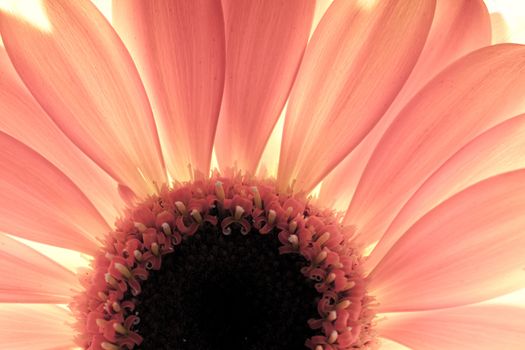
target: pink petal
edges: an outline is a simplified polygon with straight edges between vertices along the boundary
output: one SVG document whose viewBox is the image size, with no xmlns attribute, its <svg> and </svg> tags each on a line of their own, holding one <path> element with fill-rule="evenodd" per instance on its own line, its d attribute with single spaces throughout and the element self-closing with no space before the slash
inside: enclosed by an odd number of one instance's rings
<svg viewBox="0 0 525 350">
<path fill-rule="evenodd" d="M 62 172 L 33 150 L 6 134 L 0 132 L 0 203 L 0 231 L 44 243 L 93 254 L 97 248 L 95 237 L 103 235 L 110 229 L 101 216 L 81 191 Z"/>
<path fill-rule="evenodd" d="M 382 336 L 391 339 L 408 346 L 413 349 L 424 350 L 493 350 L 497 349 L 506 350 L 522 350 L 525 343 L 525 309 L 516 307 L 495 306 L 475 306 L 455 308 L 445 310 L 409 313 L 388 314 L 384 320 L 378 323 L 378 333 Z"/>
<path fill-rule="evenodd" d="M 225 16 L 227 49 L 225 89 L 215 144 L 219 165 L 223 168 L 236 164 L 238 168 L 254 173 L 267 141 L 278 119 L 296 75 L 307 41 L 315 7 L 315 1 L 290 0 L 286 1 L 275 0 L 263 1 L 223 0 Z"/>
<path fill-rule="evenodd" d="M 443 308 L 479 302 L 525 287 L 525 234 L 525 168 L 493 177 L 472 186 L 450 198 L 425 215 L 403 235 L 370 274 L 369 290 L 380 302 L 379 312 L 391 312 Z"/>
<path fill-rule="evenodd" d="M 356 146 L 372 128 L 384 113 L 402 86 L 416 62 L 425 41 L 433 16 L 435 1 L 388 0 L 371 2 L 336 0 L 324 15 L 312 37 L 299 71 L 288 105 L 280 158 L 278 180 L 281 191 L 296 180 L 294 190 L 310 190 Z"/>
<path fill-rule="evenodd" d="M 224 25 L 220 1 L 163 1 L 122 0 L 113 2 L 113 18 L 119 33 L 130 50 L 141 74 L 153 107 L 168 171 L 176 180 L 189 180 L 193 174 L 188 167 L 188 164 L 207 175 L 209 171 L 214 137 L 219 113 L 224 81 L 225 50 L 224 45 Z"/>
<path fill-rule="evenodd" d="M 446 160 L 477 135 L 495 125 L 525 110 L 525 101 L 522 96 L 525 89 L 525 46 L 515 45 L 499 45 L 479 50 L 460 59 L 434 78 L 406 107 L 388 129 L 375 150 L 364 172 L 353 199 L 348 209 L 344 222 L 349 225 L 353 225 L 361 236 L 357 241 L 364 242 L 372 242 L 380 238 L 394 217 L 410 197 L 432 173 L 438 169 Z"/>
<path fill-rule="evenodd" d="M 0 348 L 12 350 L 70 350 L 75 348 L 74 339 L 75 332 L 70 325 L 75 321 L 70 312 L 63 308 L 55 305 L 21 304 L 0 304 L 0 311 Z"/>
<path fill-rule="evenodd" d="M 374 149 L 381 137 L 405 104 L 435 75 L 453 61 L 471 51 L 490 44 L 491 40 L 491 31 L 489 15 L 482 0 L 441 0 L 436 2 L 436 9 L 429 35 L 419 58 L 406 83 L 388 110 L 375 127 L 353 151 L 324 179 L 320 194 L 320 203 L 327 206 L 335 206 L 339 209 L 343 210 L 347 208 L 364 169 Z"/>
<path fill-rule="evenodd" d="M 504 122 L 477 137 L 453 156 L 431 176 L 411 198 L 396 217 L 366 262 L 367 269 L 372 269 L 411 225 L 438 204 L 471 185 L 482 180 L 498 174 L 518 169 L 525 168 L 525 115 L 520 115 Z"/>
<path fill-rule="evenodd" d="M 56 166 L 70 178 L 83 192 L 90 200 L 104 217 L 107 222 L 112 224 L 117 216 L 118 210 L 123 207 L 123 203 L 118 194 L 116 182 L 95 164 L 66 137 L 43 110 L 27 90 L 12 67 L 5 51 L 0 48 L 0 94 L 0 115 L 7 116 L 0 118 L 0 130 L 12 136 L 35 150 Z"/>
<path fill-rule="evenodd" d="M 1 233 L 0 234 L 0 275 L 0 302 L 26 303 L 67 303 L 71 301 L 72 289 L 80 285 L 74 274 L 65 268 L 24 244 L 17 241 Z"/>
<path fill-rule="evenodd" d="M 148 100 L 138 74 L 126 49 L 110 25 L 90 1 L 76 1 L 59 0 L 55 1 L 42 1 L 43 11 L 47 16 L 52 29 L 46 31 L 7 12 L 2 12 L 0 19 L 0 28 L 6 49 L 18 73 L 38 102 L 72 141 L 116 180 L 130 187 L 140 195 L 155 191 L 154 181 L 164 183 L 165 175 L 156 130 Z"/>
</svg>

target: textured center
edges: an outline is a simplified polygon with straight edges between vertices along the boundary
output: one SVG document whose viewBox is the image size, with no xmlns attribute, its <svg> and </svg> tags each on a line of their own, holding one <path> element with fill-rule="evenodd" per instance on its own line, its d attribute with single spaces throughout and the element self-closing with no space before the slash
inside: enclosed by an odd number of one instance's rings
<svg viewBox="0 0 525 350">
<path fill-rule="evenodd" d="M 308 262 L 298 254 L 278 254 L 279 242 L 273 234 L 261 235 L 255 230 L 244 236 L 236 229 L 227 237 L 210 225 L 205 225 L 198 233 L 182 242 L 176 252 L 165 257 L 162 269 L 154 272 L 144 284 L 136 309 L 141 320 L 138 330 L 145 337 L 141 349 L 262 349 L 305 349 L 305 340 L 314 334 L 306 321 L 316 315 L 316 306 L 319 298 L 312 281 L 305 278 L 300 271 Z"/>
</svg>

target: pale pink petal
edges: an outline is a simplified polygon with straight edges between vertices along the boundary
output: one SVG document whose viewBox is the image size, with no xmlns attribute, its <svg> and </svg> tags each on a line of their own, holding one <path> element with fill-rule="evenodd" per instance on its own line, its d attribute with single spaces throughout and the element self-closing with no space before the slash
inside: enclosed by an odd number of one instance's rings
<svg viewBox="0 0 525 350">
<path fill-rule="evenodd" d="M 107 233 L 110 228 L 85 195 L 57 168 L 40 155 L 31 149 L 10 136 L 0 132 L 0 212 L 0 231 L 44 243 L 94 254 L 97 248 L 97 242 L 95 238 Z"/>
<path fill-rule="evenodd" d="M 334 205 L 342 210 L 347 208 L 364 169 L 374 149 L 381 137 L 405 104 L 434 76 L 453 61 L 471 51 L 490 44 L 491 40 L 491 31 L 489 15 L 482 0 L 441 0 L 436 2 L 436 9 L 429 35 L 422 52 L 406 83 L 388 110 L 371 132 L 364 139 L 323 181 L 319 200 L 322 205 L 330 206 Z"/>
<path fill-rule="evenodd" d="M 35 150 L 56 166 L 72 180 L 92 202 L 108 223 L 113 224 L 119 210 L 124 205 L 117 191 L 117 183 L 95 164 L 64 135 L 29 93 L 14 70 L 4 50 L 0 48 L 0 106 L 0 115 L 5 116 L 0 119 L 0 130 L 14 137 Z"/>
<path fill-rule="evenodd" d="M 295 181 L 294 190 L 310 190 L 356 146 L 372 128 L 384 113 L 402 86 L 417 60 L 424 44 L 433 16 L 435 1 L 406 0 L 358 1 L 335 0 L 325 14 L 314 33 L 308 46 L 290 97 L 287 112 L 280 158 L 278 179 L 280 188 L 284 190 Z"/>
<path fill-rule="evenodd" d="M 0 285 L 0 303 L 8 302 L 19 303 L 67 303 L 71 301 L 71 297 L 73 293 L 73 288 L 80 287 L 78 280 L 72 272 L 29 247 L 1 233 L 0 234 Z"/>
<path fill-rule="evenodd" d="M 63 308 L 56 305 L 22 304 L 0 304 L 0 348 L 7 350 L 70 350 L 75 348 L 74 339 L 75 333 L 71 326 L 75 321 L 70 312 Z"/>
<path fill-rule="evenodd" d="M 453 156 L 428 179 L 407 203 L 396 217 L 365 263 L 367 269 L 371 270 L 379 261 L 388 250 L 411 225 L 438 204 L 455 194 L 473 184 L 482 180 L 498 174 L 518 169 L 525 168 L 525 115 L 520 115 L 504 122 L 477 137 Z"/>
<path fill-rule="evenodd" d="M 118 0 L 113 2 L 113 17 L 116 28 L 130 50 L 140 72 L 151 101 L 157 124 L 167 168 L 171 175 L 178 180 L 189 180 L 193 174 L 188 165 L 208 175 L 214 138 L 219 113 L 224 81 L 224 27 L 221 3 L 215 0 L 167 1 Z"/>
<path fill-rule="evenodd" d="M 118 181 L 132 188 L 137 194 L 142 195 L 156 190 L 153 181 L 164 183 L 165 176 L 156 129 L 147 97 L 135 67 L 126 49 L 110 25 L 89 0 L 76 1 L 56 0 L 52 1 L 42 1 L 43 11 L 47 16 L 50 26 L 49 30 L 42 29 L 9 12 L 1 12 L 0 28 L 6 49 L 17 71 L 36 99 L 64 132 L 75 144 Z"/>
<path fill-rule="evenodd" d="M 419 310 L 450 307 L 483 301 L 525 287 L 525 215 L 525 168 L 493 177 L 476 184 L 450 198 L 425 215 L 401 237 L 370 274 L 369 292 L 376 297 L 380 304 L 378 312 L 386 312 Z"/>
<path fill-rule="evenodd" d="M 437 76 L 414 98 L 394 121 L 377 146 L 362 176 L 346 215 L 344 222 L 355 227 L 359 242 L 372 242 L 381 237 L 392 220 L 404 204 L 426 179 L 457 151 L 480 133 L 501 122 L 524 111 L 525 103 L 523 96 L 525 89 L 525 46 L 515 45 L 500 45 L 481 49 L 458 60 Z"/>
<path fill-rule="evenodd" d="M 227 47 L 225 88 L 215 144 L 220 168 L 235 166 L 253 174 L 255 171 L 267 141 L 277 121 L 287 98 L 304 51 L 311 27 L 315 5 L 315 1 L 291 0 L 286 1 L 276 0 L 255 1 L 233 0 L 223 0 Z"/>
<path fill-rule="evenodd" d="M 522 350 L 525 342 L 525 309 L 516 307 L 491 305 L 492 306 L 476 306 L 462 307 L 435 311 L 389 314 L 377 324 L 378 334 L 408 346 L 413 349 L 424 350 Z"/>
</svg>

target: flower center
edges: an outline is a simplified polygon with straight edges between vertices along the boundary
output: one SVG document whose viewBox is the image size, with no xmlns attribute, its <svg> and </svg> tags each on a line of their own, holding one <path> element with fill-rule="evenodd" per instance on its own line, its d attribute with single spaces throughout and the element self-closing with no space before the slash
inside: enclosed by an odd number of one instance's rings
<svg viewBox="0 0 525 350">
<path fill-rule="evenodd" d="M 305 279 L 299 270 L 307 265 L 307 260 L 297 254 L 279 254 L 278 249 L 280 242 L 271 234 L 261 236 L 255 228 L 245 236 L 235 229 L 228 237 L 209 224 L 178 246 L 175 253 L 165 256 L 161 271 L 151 274 L 150 278 L 143 284 L 139 302 L 136 309 L 141 320 L 136 330 L 144 337 L 141 349 L 276 349 L 303 349 L 305 340 L 314 334 L 306 321 L 316 315 L 316 301 L 319 297 L 311 280 Z"/>
<path fill-rule="evenodd" d="M 320 211 L 308 203 L 304 196 L 276 194 L 271 180 L 260 181 L 238 175 L 232 178 L 203 179 L 171 188 L 164 187 L 160 193 L 129 209 L 124 217 L 117 222 L 116 229 L 108 235 L 105 245 L 81 280 L 86 290 L 78 295 L 70 305 L 78 320 L 78 344 L 85 349 L 95 350 L 140 349 L 214 349 L 218 348 L 269 349 L 302 349 L 306 347 L 314 350 L 370 348 L 375 344 L 370 327 L 374 315 L 369 306 L 374 300 L 366 294 L 366 286 L 360 266 L 361 258 L 350 242 L 350 236 L 332 211 Z"/>
</svg>

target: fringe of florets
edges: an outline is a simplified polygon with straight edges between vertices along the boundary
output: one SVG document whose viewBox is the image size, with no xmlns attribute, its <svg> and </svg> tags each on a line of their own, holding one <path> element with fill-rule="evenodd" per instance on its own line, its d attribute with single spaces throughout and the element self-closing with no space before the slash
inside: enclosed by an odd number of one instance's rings
<svg viewBox="0 0 525 350">
<path fill-rule="evenodd" d="M 78 345 L 88 350 L 105 350 L 132 349 L 141 344 L 142 338 L 136 331 L 140 319 L 134 312 L 137 299 L 141 292 L 141 285 L 148 277 L 151 272 L 161 268 L 163 255 L 172 253 L 186 238 L 195 234 L 201 225 L 207 223 L 220 226 L 223 234 L 228 235 L 238 228 L 242 234 L 249 234 L 253 227 L 260 234 L 276 234 L 282 245 L 279 249 L 281 254 L 301 254 L 307 261 L 307 266 L 300 271 L 304 276 L 315 281 L 315 288 L 320 294 L 318 305 L 318 318 L 308 320 L 310 327 L 319 331 L 318 335 L 306 340 L 305 345 L 314 350 L 365 349 L 375 347 L 375 342 L 370 327 L 373 321 L 374 314 L 371 310 L 373 299 L 366 295 L 365 279 L 360 268 L 361 257 L 349 241 L 350 233 L 340 225 L 339 217 L 330 211 L 321 211 L 309 204 L 304 195 L 279 195 L 275 193 L 275 183 L 271 180 L 262 181 L 238 175 L 227 178 L 215 174 L 211 179 L 196 180 L 190 183 L 176 185 L 173 189 L 163 188 L 157 196 L 153 196 L 128 211 L 125 217 L 116 222 L 116 229 L 108 235 L 103 249 L 94 259 L 91 270 L 85 270 L 80 279 L 86 291 L 76 296 L 70 306 L 77 317 Z"/>
</svg>

